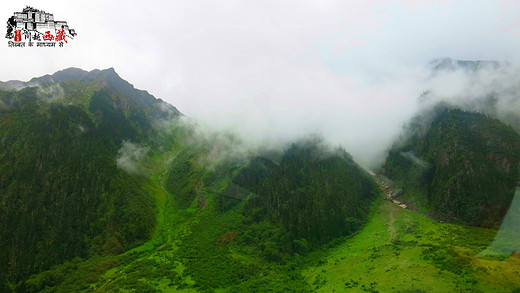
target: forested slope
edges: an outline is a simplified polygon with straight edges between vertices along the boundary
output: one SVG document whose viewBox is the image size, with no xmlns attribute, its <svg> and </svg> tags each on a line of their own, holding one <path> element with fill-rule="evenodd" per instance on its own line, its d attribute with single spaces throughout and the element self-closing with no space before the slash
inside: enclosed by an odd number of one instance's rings
<svg viewBox="0 0 520 293">
<path fill-rule="evenodd" d="M 139 143 L 153 147 L 158 144 L 157 131 L 152 125 L 161 112 L 161 101 L 155 99 L 137 103 L 127 87 L 125 93 L 118 89 L 123 81 L 113 70 L 92 72 L 70 69 L 58 73 L 45 79 L 33 80 L 20 90 L 8 90 L 0 92 L 0 274 L 11 281 L 19 281 L 30 275 L 77 256 L 84 257 L 94 254 L 120 253 L 148 239 L 155 225 L 155 201 L 144 187 L 147 178 L 141 174 L 133 174 L 119 168 L 117 160 L 122 145 L 125 141 Z M 179 115 L 172 106 L 170 112 L 162 113 L 164 117 Z M 90 80 L 81 80 L 80 75 L 90 75 Z M 63 78 L 72 75 L 78 78 Z"/>
<path fill-rule="evenodd" d="M 409 126 L 403 140 L 396 143 L 390 151 L 383 168 L 383 174 L 403 186 L 405 193 L 403 198 L 412 202 L 422 203 L 433 215 L 442 220 L 463 222 L 471 225 L 487 227 L 498 227 L 512 200 L 519 177 L 520 145 L 520 136 L 510 127 L 497 120 L 481 114 L 443 107 L 439 107 L 429 116 L 417 117 Z"/>
</svg>

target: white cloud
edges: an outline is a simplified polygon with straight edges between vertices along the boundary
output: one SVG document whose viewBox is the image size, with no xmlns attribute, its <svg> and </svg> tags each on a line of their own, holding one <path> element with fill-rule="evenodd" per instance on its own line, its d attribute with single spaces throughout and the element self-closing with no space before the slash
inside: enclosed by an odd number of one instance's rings
<svg viewBox="0 0 520 293">
<path fill-rule="evenodd" d="M 122 169 L 129 173 L 134 174 L 139 174 L 143 172 L 143 168 L 141 165 L 142 160 L 143 160 L 149 151 L 149 147 L 144 147 L 134 143 L 127 141 L 122 142 L 122 146 L 118 152 L 117 159 L 117 166 Z"/>
<path fill-rule="evenodd" d="M 2 66 L 0 80 L 27 79 L 73 66 L 88 69 L 114 67 L 121 76 L 139 88 L 144 89 L 176 106 L 182 112 L 217 128 L 235 130 L 250 144 L 277 143 L 311 132 L 322 132 L 331 143 L 344 145 L 361 164 L 373 165 L 400 130 L 402 125 L 417 109 L 416 97 L 426 88 L 424 69 L 419 66 L 439 57 L 470 59 L 519 61 L 520 45 L 518 15 L 520 8 L 511 1 L 382 1 L 100 1 L 67 1 L 49 0 L 26 4 L 54 13 L 56 19 L 66 20 L 79 35 L 64 48 L 10 48 L 1 45 Z M 6 20 L 14 12 L 24 8 L 17 3 L 4 3 L 1 16 Z M 436 87 L 450 93 L 469 86 L 452 83 L 452 89 L 444 82 Z"/>
</svg>

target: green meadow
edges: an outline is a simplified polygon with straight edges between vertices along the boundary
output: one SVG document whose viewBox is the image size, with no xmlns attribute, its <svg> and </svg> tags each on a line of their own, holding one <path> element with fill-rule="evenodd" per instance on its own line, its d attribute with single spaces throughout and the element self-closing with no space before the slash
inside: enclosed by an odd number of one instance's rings
<svg viewBox="0 0 520 293">
<path fill-rule="evenodd" d="M 382 200 L 376 209 L 369 223 L 356 235 L 334 248 L 328 250 L 320 265 L 306 268 L 302 273 L 315 292 L 490 292 L 514 292 L 520 289 L 520 258 L 505 255 L 493 257 L 476 257 L 493 241 L 496 230 L 478 228 L 438 222 L 415 212 L 401 208 L 389 201 Z"/>
</svg>

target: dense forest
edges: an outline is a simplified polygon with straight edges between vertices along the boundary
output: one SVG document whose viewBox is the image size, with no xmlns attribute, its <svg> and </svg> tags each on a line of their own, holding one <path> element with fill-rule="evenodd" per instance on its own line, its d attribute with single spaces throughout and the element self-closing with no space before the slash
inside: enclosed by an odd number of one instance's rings
<svg viewBox="0 0 520 293">
<path fill-rule="evenodd" d="M 150 139 L 155 131 L 144 112 L 147 108 L 137 104 L 120 92 L 103 75 L 108 72 L 102 72 L 91 82 L 57 82 L 51 79 L 41 87 L 27 87 L 18 91 L 1 91 L 0 99 L 0 274 L 11 281 L 19 281 L 33 274 L 75 257 L 86 257 L 93 254 L 121 253 L 149 238 L 155 225 L 155 202 L 151 194 L 143 187 L 148 180 L 144 176 L 126 173 L 117 166 L 117 155 L 123 141 L 141 141 L 153 145 L 154 141 Z M 59 100 L 44 90 L 57 87 L 66 89 Z M 108 73 L 114 80 L 117 75 Z M 79 95 L 75 101 L 72 95 Z M 57 78 L 65 73 L 59 72 Z"/>
<path fill-rule="evenodd" d="M 252 160 L 248 167 L 242 170 L 234 180 L 237 185 L 252 192 L 254 196 L 249 201 L 246 207 L 246 216 L 255 221 L 260 221 L 266 219 L 273 223 L 279 224 L 289 232 L 288 239 L 291 251 L 306 252 L 311 247 L 325 243 L 337 237 L 350 234 L 357 230 L 367 218 L 370 205 L 378 193 L 378 187 L 366 172 L 356 165 L 351 156 L 344 149 L 329 150 L 320 145 L 321 140 L 313 138 L 295 143 L 287 150 L 278 164 L 263 158 Z"/>
<path fill-rule="evenodd" d="M 410 124 L 401 141 L 397 142 L 390 151 L 383 168 L 383 174 L 401 185 L 404 191 L 403 199 L 413 205 L 415 203 L 442 220 L 463 222 L 471 225 L 487 227 L 498 227 L 511 203 L 518 181 L 520 154 L 520 136 L 515 130 L 499 121 L 479 113 L 462 111 L 441 105 L 431 113 L 417 117 Z"/>
</svg>

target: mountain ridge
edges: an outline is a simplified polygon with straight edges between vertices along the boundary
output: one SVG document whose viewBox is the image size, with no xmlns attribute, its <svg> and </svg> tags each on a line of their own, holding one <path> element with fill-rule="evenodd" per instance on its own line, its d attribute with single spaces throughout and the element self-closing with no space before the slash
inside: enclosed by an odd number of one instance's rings
<svg viewBox="0 0 520 293">
<path fill-rule="evenodd" d="M 435 59 L 429 62 L 430 66 L 434 72 L 441 71 L 453 71 L 457 69 L 461 69 L 469 71 L 474 72 L 485 69 L 490 69 L 495 70 L 503 66 L 507 66 L 510 64 L 507 62 L 503 62 L 492 60 L 462 60 L 447 57 Z"/>
<path fill-rule="evenodd" d="M 0 87 L 9 90 L 19 90 L 24 88 L 37 86 L 44 87 L 49 84 L 56 83 L 61 83 L 73 81 L 82 82 L 106 83 L 110 88 L 131 98 L 138 106 L 145 106 L 150 103 L 153 103 L 157 101 L 164 102 L 169 111 L 176 115 L 183 115 L 176 107 L 166 102 L 159 98 L 156 98 L 147 91 L 138 89 L 128 82 L 119 76 L 113 67 L 101 70 L 97 69 L 89 71 L 74 67 L 63 69 L 52 74 L 48 74 L 38 77 L 32 78 L 28 81 L 11 80 L 4 82 L 0 81 Z"/>
</svg>

